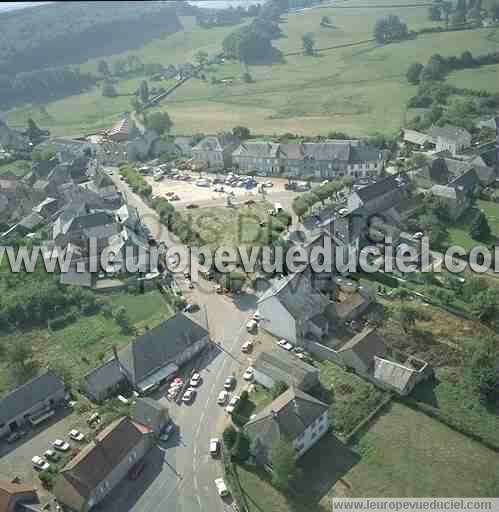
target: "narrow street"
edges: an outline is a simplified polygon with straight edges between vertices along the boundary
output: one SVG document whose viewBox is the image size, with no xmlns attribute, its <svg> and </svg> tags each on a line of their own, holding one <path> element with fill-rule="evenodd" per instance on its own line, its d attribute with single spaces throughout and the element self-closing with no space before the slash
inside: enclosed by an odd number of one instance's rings
<svg viewBox="0 0 499 512">
<path fill-rule="evenodd" d="M 149 484 L 123 486 L 122 492 L 113 493 L 111 502 L 104 503 L 102 510 L 114 512 L 154 512 L 162 510 L 174 510 L 180 512 L 191 512 L 232 510 L 231 500 L 224 501 L 218 496 L 214 483 L 215 478 L 223 476 L 223 469 L 219 461 L 209 456 L 209 442 L 212 437 L 222 437 L 219 428 L 223 421 L 224 409 L 216 403 L 216 399 L 226 377 L 247 366 L 247 361 L 239 349 L 248 336 L 245 325 L 255 309 L 255 299 L 251 296 L 241 296 L 237 306 L 228 296 L 216 294 L 212 284 L 202 280 L 192 291 L 188 289 L 182 276 L 176 280 L 190 302 L 196 303 L 206 310 L 211 339 L 221 344 L 224 350 L 220 350 L 213 346 L 203 354 L 199 367 L 203 380 L 193 404 L 187 405 L 177 405 L 165 400 L 173 420 L 178 427 L 178 433 L 167 443 L 150 454 L 151 461 L 144 473 L 144 481 Z M 126 202 L 137 209 L 155 237 L 169 246 L 180 243 L 160 222 L 157 215 L 114 173 L 111 177 L 126 198 Z"/>
</svg>

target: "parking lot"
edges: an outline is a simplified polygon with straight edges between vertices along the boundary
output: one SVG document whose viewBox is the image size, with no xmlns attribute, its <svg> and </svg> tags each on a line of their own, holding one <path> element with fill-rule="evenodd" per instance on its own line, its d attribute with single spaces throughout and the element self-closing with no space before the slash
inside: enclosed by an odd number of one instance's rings
<svg viewBox="0 0 499 512">
<path fill-rule="evenodd" d="M 20 478 L 22 482 L 32 483 L 38 488 L 42 502 L 47 499 L 48 495 L 41 485 L 37 475 L 37 471 L 33 468 L 31 461 L 34 456 L 43 456 L 44 452 L 52 448 L 52 443 L 57 439 L 70 442 L 71 449 L 79 448 L 85 444 L 70 441 L 68 435 L 73 428 L 77 428 L 85 432 L 81 427 L 82 419 L 68 407 L 58 410 L 54 417 L 35 428 L 26 428 L 27 435 L 13 444 L 9 444 L 3 439 L 0 443 L 0 479 L 9 481 L 16 477 Z M 67 458 L 67 454 L 62 454 L 60 465 Z"/>
<path fill-rule="evenodd" d="M 160 197 L 171 198 L 172 193 L 179 198 L 173 202 L 177 208 L 184 208 L 192 204 L 201 207 L 226 206 L 228 196 L 234 205 L 249 200 L 266 200 L 270 202 L 281 202 L 284 208 L 289 210 L 293 199 L 297 193 L 293 191 L 289 191 L 284 188 L 287 179 L 255 177 L 256 184 L 265 184 L 273 186 L 260 187 L 257 185 L 249 189 L 239 186 L 231 186 L 221 183 L 214 183 L 216 176 L 212 174 L 184 173 L 185 178 L 181 180 L 164 177 L 158 182 L 151 176 L 146 177 L 147 182 L 153 187 L 153 197 Z M 210 186 L 199 186 L 195 183 L 202 178 L 208 180 Z M 225 176 L 219 175 L 218 177 L 221 181 Z"/>
</svg>

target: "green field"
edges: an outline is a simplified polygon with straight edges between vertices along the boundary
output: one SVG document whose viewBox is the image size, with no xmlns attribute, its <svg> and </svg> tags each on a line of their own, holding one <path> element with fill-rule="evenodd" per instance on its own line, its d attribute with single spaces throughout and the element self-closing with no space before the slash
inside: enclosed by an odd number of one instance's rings
<svg viewBox="0 0 499 512">
<path fill-rule="evenodd" d="M 368 430 L 353 447 L 362 459 L 343 477 L 351 489 L 346 489 L 343 484 L 336 485 L 332 494 L 362 497 L 376 496 L 391 497 L 465 496 L 496 496 L 499 472 L 499 462 L 496 453 L 452 430 L 435 420 L 400 404 L 393 404 Z"/>
<path fill-rule="evenodd" d="M 497 93 L 499 90 L 499 65 L 492 65 L 488 66 L 484 66 L 478 69 L 471 69 L 458 71 L 453 73 L 448 76 L 447 81 L 448 83 L 457 87 L 464 88 L 483 90 L 493 93 Z"/>
<path fill-rule="evenodd" d="M 465 218 L 454 225 L 449 227 L 449 245 L 457 245 L 463 247 L 467 252 L 480 243 L 472 239 L 470 233 L 471 221 L 474 217 L 471 215 L 465 215 Z M 479 200 L 477 203 L 477 207 L 483 211 L 487 217 L 492 236 L 491 244 L 499 237 L 499 203 L 488 201 Z"/>
<path fill-rule="evenodd" d="M 24 160 L 19 160 L 4 164 L 0 164 L 0 175 L 7 173 L 12 173 L 16 175 L 21 177 L 25 175 L 30 171 L 31 167 L 31 162 Z"/>
<path fill-rule="evenodd" d="M 243 70 L 238 62 L 228 62 L 206 70 L 207 81 L 191 79 L 162 104 L 161 108 L 170 112 L 177 133 L 214 132 L 241 124 L 248 126 L 256 133 L 269 134 L 291 132 L 314 135 L 339 130 L 363 136 L 378 131 L 393 133 L 406 121 L 406 101 L 416 93 L 416 87 L 407 85 L 405 74 L 409 63 L 415 61 L 426 62 L 431 55 L 437 52 L 445 56 L 458 55 L 465 50 L 478 54 L 495 51 L 499 42 L 499 28 L 456 32 L 423 35 L 414 40 L 380 47 L 373 43 L 348 48 L 320 51 L 316 57 L 288 56 L 283 64 L 250 66 L 255 83 L 245 84 L 240 79 L 231 84 L 211 84 L 211 78 L 240 77 Z M 316 48 L 323 48 L 372 38 L 372 29 L 378 18 L 395 13 L 413 29 L 429 26 L 426 7 L 388 8 L 354 9 L 323 8 L 288 15 L 281 26 L 285 36 L 274 43 L 284 53 L 301 51 L 301 36 L 306 32 L 312 32 L 316 40 Z M 77 134 L 110 126 L 129 106 L 129 96 L 108 99 L 102 98 L 98 88 L 83 94 L 51 103 L 46 106 L 52 120 L 43 122 L 55 134 Z M 177 63 L 191 61 L 196 52 L 202 49 L 213 55 L 221 49 L 221 41 L 233 28 L 202 29 L 196 26 L 193 18 L 182 18 L 185 30 L 149 44 L 133 52 L 146 62 Z M 493 67 L 459 72 L 450 77 L 451 83 L 498 92 L 497 74 L 490 71 Z M 5 119 L 15 125 L 23 124 L 30 115 L 39 120 L 39 109 L 27 107 L 8 112 Z M 136 78 L 116 84 L 120 94 L 130 93 L 142 78 Z M 321 28 L 320 21 L 323 15 L 329 16 L 336 28 Z M 84 64 L 83 69 L 95 70 L 97 60 Z M 118 55 L 107 58 L 111 63 Z"/>
<path fill-rule="evenodd" d="M 1 340 L 3 346 L 8 347 L 12 342 L 21 340 L 32 345 L 35 355 L 35 360 L 42 367 L 57 364 L 61 364 L 70 371 L 75 381 L 98 365 L 102 357 L 106 359 L 112 356 L 112 345 L 123 346 L 134 336 L 123 334 L 114 320 L 106 317 L 102 312 L 91 316 L 82 316 L 75 322 L 59 330 L 36 329 L 24 332 L 17 331 L 15 334 L 3 336 Z M 142 295 L 119 293 L 113 294 L 107 297 L 109 304 L 112 309 L 124 306 L 131 321 L 137 329 L 151 328 L 170 316 L 173 310 L 158 291 L 152 291 Z M 0 366 L 0 395 L 10 387 L 10 375 L 7 361 L 1 361 Z"/>
</svg>

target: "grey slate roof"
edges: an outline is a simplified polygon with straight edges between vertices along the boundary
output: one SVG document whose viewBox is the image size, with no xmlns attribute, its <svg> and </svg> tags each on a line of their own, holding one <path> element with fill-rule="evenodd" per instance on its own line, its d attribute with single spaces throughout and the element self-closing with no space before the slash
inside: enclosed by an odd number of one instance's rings
<svg viewBox="0 0 499 512">
<path fill-rule="evenodd" d="M 118 352 L 118 357 L 120 362 L 130 375 L 134 383 L 140 382 L 156 370 L 161 368 L 171 362 L 189 346 L 207 336 L 209 331 L 182 313 L 177 314 L 154 328 L 147 331 Z"/>
<path fill-rule="evenodd" d="M 261 352 L 255 360 L 252 366 L 256 370 L 268 376 L 276 382 L 284 382 L 290 386 L 300 388 L 308 375 L 313 374 L 318 374 L 318 369 L 304 362 L 285 351 L 281 349 L 275 349 L 269 352 Z"/>
<path fill-rule="evenodd" d="M 41 224 L 44 220 L 42 216 L 35 212 L 32 212 L 32 213 L 23 218 L 18 224 L 26 229 L 31 230 L 35 228 Z"/>
<path fill-rule="evenodd" d="M 208 136 L 201 140 L 194 148 L 194 150 L 213 151 L 222 151 L 229 146 L 238 144 L 239 140 L 236 137 L 229 133 L 225 133 L 214 136 Z"/>
<path fill-rule="evenodd" d="M 338 351 L 340 353 L 351 349 L 364 363 L 367 368 L 370 368 L 374 365 L 374 356 L 385 356 L 387 352 L 385 344 L 382 338 L 378 335 L 374 329 L 367 329 L 357 334 L 345 343 Z"/>
<path fill-rule="evenodd" d="M 161 428 L 168 416 L 168 409 L 158 401 L 148 397 L 138 398 L 132 410 L 132 416 L 133 420 L 156 431 Z"/>
<path fill-rule="evenodd" d="M 233 153 L 233 156 L 241 156 L 259 158 L 277 158 L 279 153 L 279 144 L 271 142 L 261 141 L 250 141 L 242 143 Z"/>
<path fill-rule="evenodd" d="M 259 413 L 254 419 L 249 421 L 244 428 L 245 433 L 253 440 L 258 439 L 261 445 L 268 449 L 277 441 L 283 437 L 289 441 L 293 441 L 303 433 L 305 429 L 309 426 L 328 409 L 328 406 L 324 403 L 297 389 L 290 388 L 277 398 L 268 406 Z"/>
<path fill-rule="evenodd" d="M 121 372 L 119 364 L 117 360 L 113 358 L 99 367 L 88 373 L 82 378 L 89 393 L 96 397 L 100 394 L 120 383 L 125 377 Z"/>
<path fill-rule="evenodd" d="M 0 400 L 0 423 L 7 423 L 14 418 L 32 408 L 38 403 L 59 392 L 64 390 L 64 385 L 62 381 L 51 369 L 34 378 L 23 385 L 17 388 Z"/>
<path fill-rule="evenodd" d="M 405 394 L 408 390 L 411 380 L 415 377 L 416 373 L 413 369 L 392 361 L 378 357 L 375 357 L 374 366 L 374 378 L 394 389 L 401 394 Z"/>
<path fill-rule="evenodd" d="M 383 153 L 381 150 L 365 145 L 360 145 L 351 148 L 350 157 L 350 163 L 365 162 L 374 162 L 383 160 Z"/>
<path fill-rule="evenodd" d="M 312 286 L 310 277 L 306 271 L 301 273 L 294 273 L 279 281 L 262 295 L 258 302 L 258 304 L 273 296 L 277 298 L 293 317 L 296 320 L 307 320 L 319 313 L 323 312 L 329 303 L 328 299 Z"/>
<path fill-rule="evenodd" d="M 356 192 L 359 197 L 365 202 L 375 198 L 383 195 L 389 192 L 394 191 L 398 189 L 398 184 L 394 177 L 388 177 L 373 184 L 361 188 Z"/>
<path fill-rule="evenodd" d="M 455 141 L 465 141 L 470 140 L 471 136 L 469 132 L 463 128 L 455 126 L 449 125 L 441 126 L 433 126 L 431 130 L 431 137 L 436 138 L 440 137 L 448 140 Z"/>
</svg>

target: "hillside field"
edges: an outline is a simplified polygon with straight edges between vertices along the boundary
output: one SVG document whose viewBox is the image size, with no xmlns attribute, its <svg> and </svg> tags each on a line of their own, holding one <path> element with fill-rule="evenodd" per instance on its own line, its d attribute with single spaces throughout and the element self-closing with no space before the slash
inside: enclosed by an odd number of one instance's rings
<svg viewBox="0 0 499 512">
<path fill-rule="evenodd" d="M 422 35 L 415 39 L 381 47 L 372 42 L 345 48 L 320 51 L 316 56 L 287 56 L 281 64 L 251 66 L 249 70 L 254 80 L 250 85 L 239 80 L 244 70 L 238 62 L 229 62 L 206 69 L 206 81 L 191 79 L 159 107 L 169 112 L 177 133 L 214 132 L 241 124 L 250 127 L 254 133 L 271 135 L 275 133 L 293 132 L 310 135 L 325 134 L 334 130 L 347 132 L 353 135 L 365 135 L 375 132 L 395 133 L 406 120 L 406 100 L 415 94 L 417 87 L 408 85 L 405 76 L 408 65 L 416 60 L 425 63 L 432 54 L 457 55 L 466 50 L 479 54 L 496 51 L 499 41 L 499 28 L 484 28 L 475 30 Z M 318 49 L 370 39 L 377 18 L 396 13 L 411 29 L 432 26 L 427 14 L 427 7 L 409 7 L 403 8 L 355 8 L 349 9 L 321 8 L 288 15 L 281 26 L 284 36 L 273 43 L 284 53 L 300 51 L 304 32 L 313 32 Z M 74 135 L 107 127 L 129 108 L 129 93 L 136 88 L 142 77 L 118 82 L 117 89 L 122 96 L 111 99 L 102 98 L 100 88 L 45 105 L 51 118 L 42 123 L 56 134 Z M 144 62 L 180 63 L 191 61 L 196 52 L 201 49 L 213 54 L 220 50 L 222 40 L 233 28 L 202 29 L 196 26 L 193 17 L 181 19 L 185 30 L 148 44 L 133 53 L 140 56 Z M 449 82 L 459 86 L 499 91 L 496 65 L 474 70 L 461 71 L 449 76 Z M 38 108 L 27 107 L 6 113 L 6 121 L 19 126 L 31 115 L 38 120 L 40 116 Z M 232 84 L 211 84 L 213 76 L 220 78 L 235 78 Z M 320 19 L 328 15 L 335 28 L 320 27 Z M 95 70 L 97 61 L 88 61 L 82 69 Z M 107 60 L 111 62 L 119 56 L 111 56 Z"/>
</svg>

